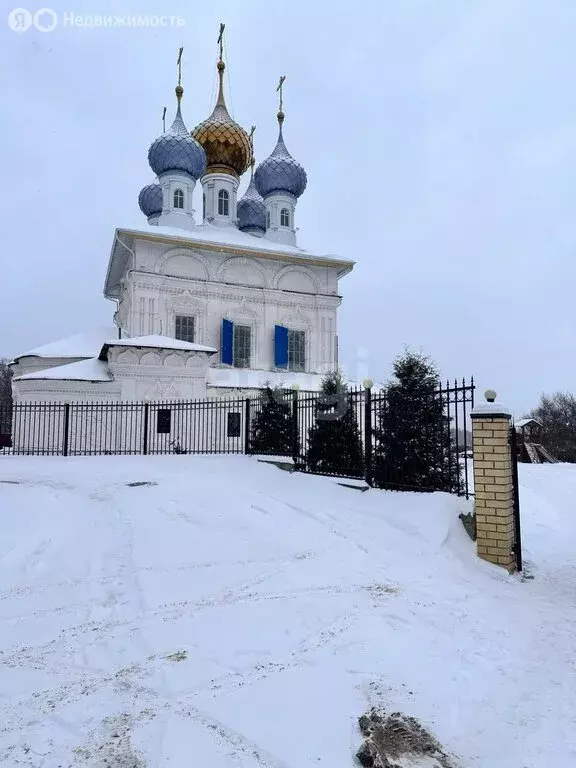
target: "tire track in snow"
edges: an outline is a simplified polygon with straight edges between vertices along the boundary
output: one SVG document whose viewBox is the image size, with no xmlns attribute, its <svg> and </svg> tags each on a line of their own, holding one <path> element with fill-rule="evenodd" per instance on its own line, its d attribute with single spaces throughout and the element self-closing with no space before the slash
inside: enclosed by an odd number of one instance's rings
<svg viewBox="0 0 576 768">
<path fill-rule="evenodd" d="M 210 596 L 194 603 L 185 600 L 162 604 L 150 609 L 145 610 L 125 622 L 110 622 L 99 626 L 91 621 L 92 631 L 123 628 L 137 622 L 143 617 L 160 615 L 161 620 L 175 620 L 183 614 L 183 609 L 187 607 L 194 612 L 213 607 L 217 608 L 240 604 L 270 601 L 291 600 L 301 597 L 320 597 L 366 593 L 376 597 L 385 594 L 395 594 L 398 590 L 393 584 L 373 584 L 344 587 L 340 585 L 328 585 L 290 590 L 285 592 L 265 593 L 238 591 L 233 590 L 216 600 Z M 40 661 L 40 655 L 34 656 L 34 650 L 45 651 L 44 659 L 50 655 L 59 653 L 58 643 L 66 643 L 71 630 L 61 630 L 67 636 L 60 641 L 53 640 L 43 646 L 29 646 L 10 651 L 0 651 L 0 663 L 12 667 L 19 666 L 23 656 L 27 656 L 28 663 L 38 669 L 46 668 Z M 92 642 L 82 643 L 81 647 L 86 649 L 101 641 L 102 637 L 98 635 Z M 67 650 L 72 654 L 76 651 L 70 646 Z M 70 664 L 62 664 L 63 669 L 69 668 Z M 52 613 L 52 609 L 47 609 L 47 613 Z M 88 664 L 85 669 L 91 669 Z M 54 609 L 55 613 L 61 609 Z M 87 625 L 79 625 L 83 628 Z"/>
<path fill-rule="evenodd" d="M 3 653 L 0 659 L 3 664 L 18 667 L 22 666 L 22 657 L 25 653 L 27 666 L 61 676 L 69 676 L 70 669 L 80 669 L 83 673 L 81 679 L 74 679 L 63 685 L 53 689 L 37 692 L 12 704 L 11 708 L 0 708 L 0 721 L 9 722 L 9 715 L 14 713 L 14 707 L 28 707 L 34 710 L 44 702 L 48 702 L 47 709 L 40 710 L 41 715 L 52 710 L 50 703 L 55 701 L 62 705 L 78 701 L 85 695 L 94 693 L 107 685 L 114 683 L 120 673 L 125 675 L 125 668 L 114 674 L 104 674 L 88 666 L 86 652 L 89 647 L 107 642 L 106 631 L 131 626 L 146 616 L 159 617 L 165 620 L 174 620 L 183 614 L 183 607 L 193 611 L 234 604 L 247 596 L 247 590 L 263 583 L 281 573 L 292 562 L 292 558 L 276 567 L 246 582 L 233 589 L 227 588 L 215 596 L 202 599 L 196 603 L 172 604 L 178 606 L 168 616 L 157 608 L 149 609 L 125 621 L 118 620 L 95 626 L 83 624 L 74 637 L 75 644 L 70 643 L 70 630 L 62 630 L 61 637 L 41 646 L 32 646 L 9 653 Z M 62 660 L 63 655 L 74 656 L 80 652 L 87 665 L 79 668 Z M 97 633 L 88 643 L 82 641 L 87 631 Z M 144 667 L 136 665 L 132 669 L 138 669 L 145 675 Z M 0 733 L 6 732 L 5 727 Z"/>
<path fill-rule="evenodd" d="M 302 640 L 287 656 L 283 661 L 269 662 L 263 665 L 257 664 L 244 673 L 227 674 L 216 680 L 203 690 L 198 690 L 188 697 L 181 698 L 178 703 L 164 702 L 162 706 L 172 712 L 191 719 L 195 722 L 212 730 L 233 749 L 233 756 L 248 756 L 253 758 L 261 768 L 288 768 L 288 764 L 274 756 L 244 735 L 219 720 L 192 703 L 196 699 L 206 693 L 212 694 L 211 698 L 215 698 L 241 688 L 252 685 L 273 675 L 303 666 L 308 655 L 327 645 L 333 640 L 344 633 L 355 623 L 362 611 L 358 608 L 354 611 L 343 614 L 319 631 Z"/>
<path fill-rule="evenodd" d="M 202 726 L 213 731 L 220 739 L 232 748 L 233 752 L 232 757 L 243 756 L 252 758 L 260 768 L 289 768 L 287 763 L 277 758 L 244 735 L 200 709 L 190 705 L 181 705 L 170 709 L 175 713 L 192 720 Z"/>
<path fill-rule="evenodd" d="M 355 539 L 355 535 L 352 535 L 352 530 L 348 533 L 341 526 L 337 518 L 327 513 L 318 514 L 285 501 L 269 494 L 260 493 L 260 495 L 282 505 L 306 518 L 314 521 L 328 529 L 331 534 L 343 539 L 357 548 L 365 554 L 370 555 L 376 554 Z"/>
<path fill-rule="evenodd" d="M 105 674 L 94 672 L 56 687 L 36 692 L 0 708 L 0 736 L 37 724 L 37 717 L 51 715 L 58 707 L 73 704 L 110 686 L 118 695 L 137 694 L 140 703 L 145 697 L 155 702 L 161 701 L 164 707 L 172 707 L 172 703 L 153 689 L 143 684 L 143 680 L 154 671 L 154 667 L 141 664 L 136 664 Z M 276 661 L 253 665 L 250 669 L 240 673 L 228 673 L 214 680 L 205 688 L 197 689 L 187 696 L 180 696 L 180 703 L 193 706 L 198 697 L 207 694 L 213 698 L 250 685 L 283 671 L 303 666 L 308 656 L 348 630 L 355 622 L 362 611 L 358 608 L 354 611 L 343 614 L 330 624 L 300 641 L 296 647 L 284 658 Z M 27 721 L 18 713 L 23 710 L 34 714 L 33 719 Z M 64 664 L 58 669 L 52 667 L 50 671 L 57 673 L 70 669 L 69 665 Z M 152 661 L 161 661 L 154 656 Z"/>
<path fill-rule="evenodd" d="M 87 647 L 103 639 L 103 633 L 132 626 L 137 622 L 159 616 L 166 621 L 175 621 L 184 614 L 184 609 L 193 612 L 235 604 L 250 595 L 249 590 L 279 575 L 296 560 L 301 560 L 305 554 L 313 555 L 314 553 L 300 553 L 290 556 L 279 563 L 277 558 L 271 561 L 277 566 L 233 587 L 227 587 L 212 595 L 207 596 L 195 601 L 172 601 L 144 609 L 124 619 L 113 619 L 106 621 L 95 621 L 88 619 L 79 624 L 61 631 L 61 636 L 38 646 L 14 647 L 0 651 L 0 660 L 3 653 L 7 658 L 12 658 L 23 650 L 35 650 L 46 655 L 60 652 L 63 646 L 72 646 L 71 641 L 76 640 L 79 647 Z M 88 643 L 82 641 L 87 635 L 89 639 Z"/>
<path fill-rule="evenodd" d="M 300 641 L 296 647 L 281 659 L 264 663 L 257 663 L 247 670 L 240 672 L 227 673 L 218 678 L 213 679 L 206 687 L 197 689 L 190 695 L 183 698 L 185 702 L 192 701 L 207 694 L 211 699 L 254 684 L 271 676 L 287 670 L 299 668 L 305 664 L 307 657 L 315 651 L 329 644 L 332 640 L 348 631 L 355 623 L 363 610 L 356 608 L 356 610 L 342 614 L 330 624 Z"/>
<path fill-rule="evenodd" d="M 38 717 L 55 716 L 57 708 L 81 701 L 85 697 L 95 695 L 108 686 L 127 701 L 129 697 L 135 697 L 141 705 L 143 701 L 183 714 L 184 710 L 194 713 L 197 721 L 213 728 L 216 722 L 221 737 L 243 754 L 252 754 L 262 768 L 285 768 L 283 764 L 233 730 L 228 729 L 198 709 L 194 702 L 200 697 L 207 696 L 212 699 L 252 685 L 279 673 L 304 666 L 309 656 L 319 649 L 326 646 L 351 628 L 367 607 L 357 605 L 354 609 L 341 614 L 332 622 L 301 640 L 287 655 L 278 660 L 255 664 L 249 669 L 239 673 L 227 673 L 211 681 L 209 685 L 185 696 L 180 695 L 178 703 L 167 699 L 168 690 L 158 691 L 144 684 L 145 678 L 160 669 L 159 664 L 163 659 L 156 657 L 149 659 L 157 665 L 135 664 L 107 674 L 98 669 L 87 675 L 85 669 L 81 679 L 71 681 L 55 688 L 38 692 L 0 709 L 0 734 L 4 735 L 37 725 Z M 284 595 L 262 595 L 263 599 L 304 596 L 309 593 L 323 595 L 331 588 L 293 591 Z M 369 585 L 348 591 L 354 593 L 376 590 L 390 595 L 396 588 L 379 585 Z M 348 590 L 337 589 L 332 594 L 343 594 Z M 62 664 L 62 670 L 70 670 L 70 664 Z M 32 719 L 26 719 L 23 713 L 33 714 Z M 53 664 L 50 671 L 57 672 Z"/>
<path fill-rule="evenodd" d="M 278 563 L 278 557 L 260 559 L 244 559 L 226 562 L 212 561 L 184 564 L 173 566 L 135 566 L 136 573 L 164 574 L 166 575 L 204 569 L 238 567 L 257 565 L 268 565 Z M 0 601 L 11 599 L 23 599 L 27 597 L 39 595 L 50 590 L 56 590 L 67 587 L 74 588 L 92 583 L 100 585 L 112 582 L 117 578 L 114 574 L 93 579 L 89 577 L 70 579 L 59 582 L 45 583 L 37 585 L 21 585 L 0 593 Z M 305 551 L 291 554 L 286 557 L 292 560 L 299 560 L 314 556 L 314 552 Z"/>
</svg>

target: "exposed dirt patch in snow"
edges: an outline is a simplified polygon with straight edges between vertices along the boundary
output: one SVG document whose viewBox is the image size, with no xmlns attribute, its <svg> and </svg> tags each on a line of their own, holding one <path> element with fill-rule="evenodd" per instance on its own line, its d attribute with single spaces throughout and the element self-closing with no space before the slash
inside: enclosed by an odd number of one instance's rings
<svg viewBox="0 0 576 768">
<path fill-rule="evenodd" d="M 177 662 L 185 661 L 188 657 L 187 651 L 183 650 L 167 655 L 165 658 L 170 661 Z"/>
<path fill-rule="evenodd" d="M 465 514 L 461 513 L 459 517 L 466 531 L 470 537 L 472 541 L 476 541 L 477 536 L 476 529 L 476 524 L 475 515 L 471 513 Z"/>
<path fill-rule="evenodd" d="M 131 735 L 133 720 L 127 713 L 116 717 L 105 718 L 102 731 L 94 736 L 94 743 L 74 750 L 75 755 L 73 763 L 77 766 L 86 766 L 86 768 L 145 768 L 147 764 L 135 751 L 131 742 Z"/>
<path fill-rule="evenodd" d="M 369 768 L 456 768 L 437 740 L 414 718 L 398 713 L 387 714 L 373 708 L 367 715 L 362 716 L 359 720 L 360 729 L 365 740 L 357 755 L 361 765 Z"/>
</svg>

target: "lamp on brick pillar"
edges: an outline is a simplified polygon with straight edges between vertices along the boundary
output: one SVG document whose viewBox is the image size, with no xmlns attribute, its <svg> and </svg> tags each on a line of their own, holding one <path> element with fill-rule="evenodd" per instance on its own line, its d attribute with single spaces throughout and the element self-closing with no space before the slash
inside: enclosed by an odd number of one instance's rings
<svg viewBox="0 0 576 768">
<path fill-rule="evenodd" d="M 486 403 L 478 406 L 471 412 L 473 441 L 473 457 L 477 553 L 481 558 L 505 568 L 511 572 L 515 569 L 514 543 L 515 539 L 514 514 L 513 471 L 511 452 L 509 441 L 511 414 L 508 408 L 497 402 L 497 394 L 493 389 L 485 392 Z"/>
</svg>

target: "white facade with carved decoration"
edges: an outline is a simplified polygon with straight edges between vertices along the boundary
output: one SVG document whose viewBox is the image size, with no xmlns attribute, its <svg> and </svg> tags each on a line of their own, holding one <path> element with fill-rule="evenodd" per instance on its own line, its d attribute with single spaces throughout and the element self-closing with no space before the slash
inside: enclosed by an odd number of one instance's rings
<svg viewBox="0 0 576 768">
<path fill-rule="evenodd" d="M 107 293 L 118 301 L 116 320 L 124 335 L 135 336 L 150 334 L 175 335 L 177 317 L 186 316 L 193 318 L 195 338 L 201 343 L 220 349 L 223 318 L 251 329 L 251 369 L 278 372 L 274 357 L 274 330 L 277 325 L 305 332 L 305 362 L 303 372 L 321 374 L 335 367 L 336 361 L 337 310 L 340 303 L 337 278 L 346 265 L 325 265 L 313 260 L 291 260 L 287 254 L 240 255 L 231 248 L 208 249 L 206 243 L 175 243 L 178 237 L 123 231 L 118 234 L 117 249 L 131 250 L 131 266 L 108 284 Z M 218 357 L 212 364 L 226 367 Z"/>
</svg>

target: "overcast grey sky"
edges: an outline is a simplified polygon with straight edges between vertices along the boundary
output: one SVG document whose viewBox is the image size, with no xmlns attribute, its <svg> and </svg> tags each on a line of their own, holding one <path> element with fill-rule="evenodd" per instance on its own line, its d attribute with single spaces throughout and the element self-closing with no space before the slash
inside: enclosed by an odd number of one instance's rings
<svg viewBox="0 0 576 768">
<path fill-rule="evenodd" d="M 492 386 L 518 413 L 534 405 L 541 391 L 576 390 L 575 321 L 576 81 L 576 3 L 572 0 L 366 0 L 353 3 L 293 0 L 228 0 L 201 4 L 176 0 L 45 0 L 58 14 L 177 14 L 186 21 L 184 27 L 84 29 L 59 26 L 50 34 L 34 30 L 18 35 L 8 28 L 4 3 L 0 24 L 2 279 L 0 307 L 0 355 L 11 356 L 59 337 L 111 322 L 114 306 L 103 299 L 102 288 L 115 226 L 146 224 L 137 206 L 138 190 L 153 177 L 146 160 L 149 143 L 160 133 L 162 105 L 173 115 L 177 48 L 184 44 L 184 119 L 190 128 L 210 114 L 215 90 L 216 37 L 220 20 L 227 24 L 227 99 L 234 117 L 246 127 L 257 124 L 256 153 L 260 161 L 272 150 L 276 137 L 276 81 L 285 73 L 285 138 L 291 153 L 307 168 L 309 184 L 297 207 L 300 246 L 357 260 L 355 271 L 341 282 L 343 302 L 339 317 L 342 363 L 352 375 L 358 366 L 377 379 L 387 379 L 394 356 L 407 344 L 426 350 L 450 378 L 474 374 L 480 387 Z"/>
</svg>

